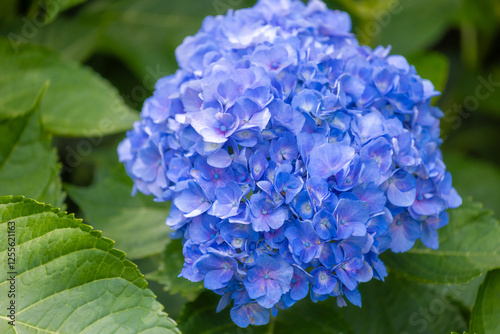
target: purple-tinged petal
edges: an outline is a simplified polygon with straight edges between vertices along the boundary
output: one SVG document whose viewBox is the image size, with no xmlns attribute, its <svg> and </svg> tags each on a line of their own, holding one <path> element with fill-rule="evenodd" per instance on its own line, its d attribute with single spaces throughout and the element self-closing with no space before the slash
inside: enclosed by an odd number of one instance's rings
<svg viewBox="0 0 500 334">
<path fill-rule="evenodd" d="M 235 324 L 242 328 L 246 328 L 249 324 L 256 325 L 264 325 L 270 322 L 270 314 L 269 310 L 261 306 L 255 302 L 250 303 L 234 307 L 230 311 L 231 318 Z"/>
<path fill-rule="evenodd" d="M 333 144 L 326 144 L 314 149 L 311 153 L 309 157 L 308 170 L 312 178 L 315 176 L 325 179 L 335 174 L 354 158 L 355 151 L 352 147 Z"/>
<path fill-rule="evenodd" d="M 414 176 L 401 170 L 393 175 L 388 181 L 387 196 L 388 199 L 393 205 L 401 207 L 406 207 L 410 206 L 414 203 L 416 195 L 416 182 Z"/>
</svg>

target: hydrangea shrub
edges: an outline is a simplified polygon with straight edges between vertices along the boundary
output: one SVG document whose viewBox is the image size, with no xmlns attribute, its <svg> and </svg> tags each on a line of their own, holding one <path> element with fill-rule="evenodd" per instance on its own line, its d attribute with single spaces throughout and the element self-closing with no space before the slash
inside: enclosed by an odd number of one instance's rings
<svg viewBox="0 0 500 334">
<path fill-rule="evenodd" d="M 404 57 L 390 54 L 390 48 L 360 46 L 352 33 L 349 14 L 329 10 L 322 1 L 312 0 L 307 5 L 297 0 L 261 0 L 252 8 L 228 12 L 226 16 L 207 17 L 198 33 L 186 39 L 176 52 L 179 69 L 176 74 L 159 79 L 153 96 L 145 102 L 141 116 L 118 149 L 120 158 L 134 182 L 134 191 L 154 196 L 156 201 L 172 201 L 171 210 L 166 222 L 174 230 L 173 237 L 183 238 L 184 267 L 180 275 L 192 281 L 203 281 L 205 286 L 221 296 L 218 311 L 232 303 L 231 318 L 240 327 L 269 323 L 270 316 L 308 296 L 314 301 L 335 297 L 340 308 L 348 301 L 361 307 L 358 284 L 374 279 L 384 280 L 388 273 L 378 255 L 384 251 L 407 252 L 419 238 L 426 247 L 438 248 L 437 230 L 449 222 L 445 209 L 459 207 L 461 199 L 453 187 L 440 151 L 439 122 L 443 112 L 431 105 L 431 98 L 438 95 L 431 82 L 420 77 Z"/>
</svg>

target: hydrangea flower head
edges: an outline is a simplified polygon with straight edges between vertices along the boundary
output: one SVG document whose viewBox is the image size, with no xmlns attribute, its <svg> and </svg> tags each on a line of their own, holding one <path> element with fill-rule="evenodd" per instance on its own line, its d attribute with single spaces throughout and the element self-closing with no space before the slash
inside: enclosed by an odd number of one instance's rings
<svg viewBox="0 0 500 334">
<path fill-rule="evenodd" d="M 378 254 L 390 249 L 394 252 L 407 252 L 419 238 L 427 247 L 438 248 L 437 230 L 448 223 L 446 209 L 460 206 L 461 199 L 453 187 L 440 153 L 439 122 L 442 112 L 429 102 L 437 94 L 431 82 L 420 77 L 404 57 L 389 54 L 391 48 L 360 46 L 352 33 L 349 14 L 328 9 L 322 1 L 312 0 L 307 4 L 297 0 L 261 0 L 252 8 L 228 12 L 226 16 L 207 17 L 198 33 L 186 39 L 176 52 L 180 69 L 173 75 L 160 79 L 153 95 L 144 104 L 140 120 L 119 147 L 119 156 L 134 183 L 134 191 L 154 196 L 156 201 L 172 201 L 171 211 L 166 223 L 175 231 L 172 236 L 183 238 L 185 263 L 180 275 L 192 281 L 203 281 L 205 287 L 222 296 L 218 311 L 231 304 L 231 318 L 240 327 L 266 324 L 277 312 L 308 296 L 314 301 L 335 297 L 339 306 L 346 306 L 345 298 L 355 305 L 362 306 L 358 286 L 374 278 L 382 280 L 388 274 Z"/>
</svg>

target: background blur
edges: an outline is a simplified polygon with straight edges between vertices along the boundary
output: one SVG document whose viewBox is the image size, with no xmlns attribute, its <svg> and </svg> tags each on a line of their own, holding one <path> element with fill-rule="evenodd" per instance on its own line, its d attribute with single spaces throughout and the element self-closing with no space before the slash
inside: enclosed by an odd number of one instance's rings
<svg viewBox="0 0 500 334">
<path fill-rule="evenodd" d="M 422 77 L 431 79 L 443 95 L 434 102 L 446 113 L 442 122 L 443 154 L 454 179 L 454 185 L 463 197 L 471 197 L 500 214 L 500 1 L 492 0 L 328 0 L 329 8 L 345 10 L 353 17 L 353 29 L 361 43 L 372 46 L 392 44 L 392 53 L 406 56 Z M 51 1 L 28 1 L 2 0 L 0 6 L 0 34 L 21 43 L 40 44 L 61 54 L 63 58 L 81 63 L 93 69 L 115 86 L 127 104 L 139 112 L 143 102 L 152 93 L 156 79 L 173 73 L 177 67 L 173 51 L 186 37 L 198 31 L 204 16 L 225 14 L 228 9 L 252 6 L 256 1 L 238 0 L 93 0 L 67 0 L 58 2 L 76 5 L 55 18 L 46 16 L 44 9 Z M 75 138 L 55 137 L 54 144 L 57 148 L 62 166 L 62 178 L 68 195 L 65 204 L 68 211 L 73 212 L 117 242 L 117 247 L 132 243 L 138 226 L 144 225 L 144 233 L 167 239 L 167 231 L 161 233 L 169 205 L 153 204 L 151 198 L 142 197 L 130 198 L 131 182 L 117 162 L 116 145 L 124 136 L 123 132 L 110 136 L 92 135 L 88 137 Z M 158 279 L 159 283 L 152 282 L 150 286 L 172 317 L 176 320 L 184 302 L 190 298 L 189 294 L 170 295 L 163 291 L 164 285 L 174 292 L 182 292 L 182 284 L 174 280 Z M 135 249 L 125 249 L 149 280 L 161 276 L 161 249 L 145 249 L 142 244 Z M 183 261 L 173 258 L 168 261 Z"/>
</svg>

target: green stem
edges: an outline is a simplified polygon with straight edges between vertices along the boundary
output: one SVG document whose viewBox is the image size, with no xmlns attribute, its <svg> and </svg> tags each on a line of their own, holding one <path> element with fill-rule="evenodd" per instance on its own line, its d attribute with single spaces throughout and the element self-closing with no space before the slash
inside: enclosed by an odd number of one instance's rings
<svg viewBox="0 0 500 334">
<path fill-rule="evenodd" d="M 268 328 L 268 332 L 266 333 L 270 334 L 274 334 L 275 318 L 272 316 L 270 320 L 269 326 Z"/>
</svg>

